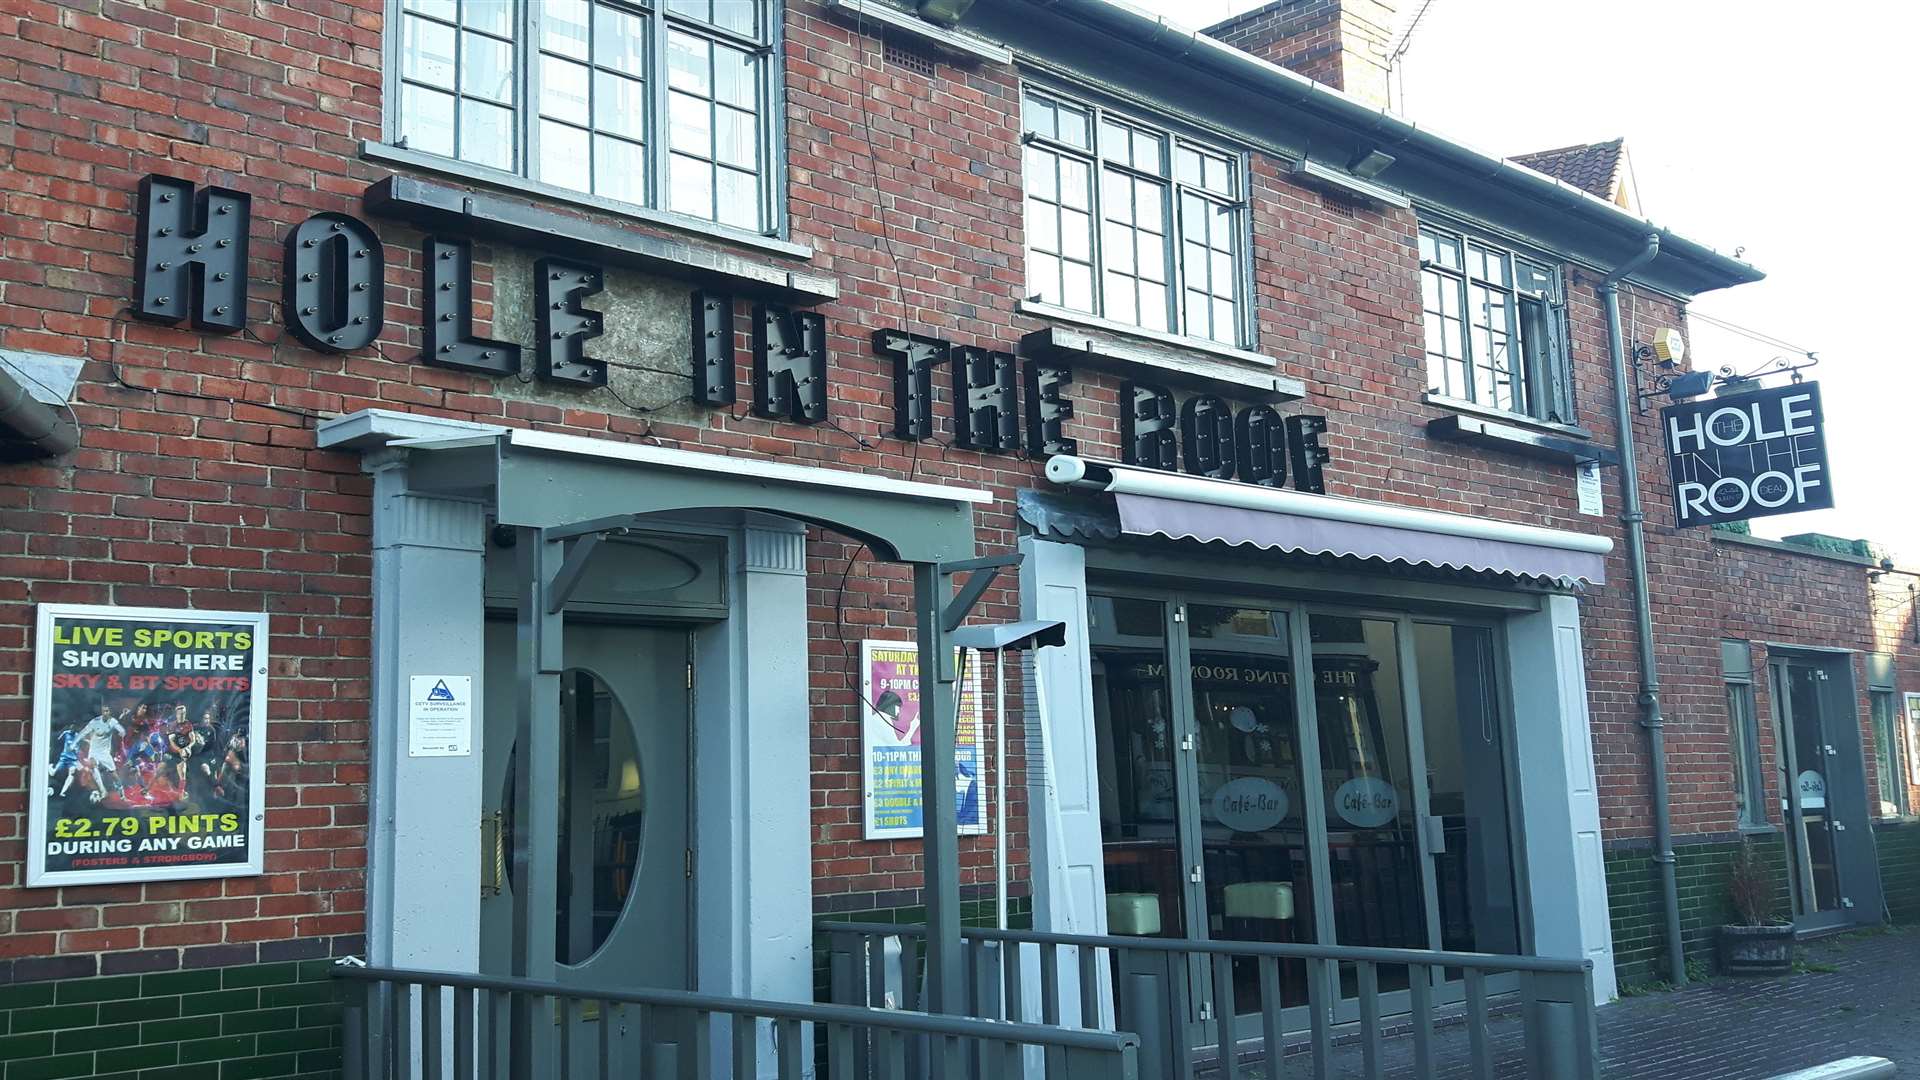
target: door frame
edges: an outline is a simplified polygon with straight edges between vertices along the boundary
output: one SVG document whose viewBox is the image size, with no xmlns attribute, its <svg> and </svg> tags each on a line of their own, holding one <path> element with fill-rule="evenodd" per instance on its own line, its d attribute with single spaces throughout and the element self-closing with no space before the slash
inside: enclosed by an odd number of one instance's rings
<svg viewBox="0 0 1920 1080">
<path fill-rule="evenodd" d="M 1325 799 L 1316 782 L 1321 761 L 1309 619 L 1314 613 L 1392 622 L 1406 730 L 1408 765 L 1417 806 L 1414 829 L 1421 875 L 1428 949 L 1440 949 L 1436 870 L 1424 821 L 1428 805 L 1424 718 L 1421 714 L 1413 635 L 1414 623 L 1473 627 L 1488 631 L 1502 744 L 1503 783 L 1508 807 L 1507 838 L 1513 864 L 1516 912 L 1522 949 L 1533 950 L 1534 934 L 1514 723 L 1513 692 L 1505 638 L 1499 617 L 1424 607 L 1416 611 L 1232 589 L 1194 589 L 1146 583 L 1125 574 L 1089 572 L 1086 592 L 1090 601 L 1106 596 L 1160 602 L 1166 651 L 1168 699 L 1176 748 L 1196 731 L 1191 671 L 1188 607 L 1195 604 L 1255 608 L 1285 614 L 1292 669 L 1302 806 L 1316 914 L 1314 943 L 1336 946 Z M 1196 756 L 1176 751 L 1174 768 L 1179 815 L 1175 830 L 1186 878 L 1181 887 L 1189 937 L 1211 941 L 1204 877 L 1196 881 L 1190 870 L 1204 867 Z M 1204 956 L 1189 961 L 1189 1020 L 1202 1045 L 1218 1044 L 1211 1007 L 1212 981 Z M 1434 970 L 1435 1004 L 1464 1000 L 1464 983 Z M 1259 1014 L 1241 1013 L 1233 1025 L 1235 1042 L 1262 1037 Z M 1305 1030 L 1311 1019 L 1304 1005 L 1283 1009 L 1283 1022 L 1288 1031 Z M 1359 1018 L 1358 999 L 1341 996 L 1334 1003 L 1334 1021 L 1349 1022 Z M 1407 990 L 1381 994 L 1383 1012 L 1404 1012 L 1412 1008 Z M 1504 976 L 1496 990 L 1510 989 L 1514 976 Z M 1310 677 L 1299 677 L 1303 657 Z"/>
<path fill-rule="evenodd" d="M 1777 770 L 1786 805 L 1783 817 L 1785 854 L 1794 927 L 1802 934 L 1830 931 L 1857 924 L 1872 925 L 1882 921 L 1882 888 L 1874 850 L 1865 769 L 1866 736 L 1861 731 L 1860 696 L 1851 651 L 1767 643 L 1768 690 L 1772 698 Z M 1797 779 L 1801 770 L 1795 739 L 1798 730 L 1787 682 L 1790 668 L 1814 671 L 1820 675 L 1818 702 L 1821 745 L 1831 749 L 1823 773 L 1827 788 L 1826 801 L 1840 905 L 1828 911 L 1818 911 L 1803 838 L 1805 823 Z M 1859 838 L 1832 836 L 1836 833 L 1857 833 Z"/>
</svg>

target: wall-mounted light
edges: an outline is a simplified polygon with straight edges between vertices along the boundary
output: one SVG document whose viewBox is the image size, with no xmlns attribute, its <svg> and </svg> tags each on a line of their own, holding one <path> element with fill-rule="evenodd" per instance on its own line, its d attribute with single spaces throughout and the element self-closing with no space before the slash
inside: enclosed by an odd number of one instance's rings
<svg viewBox="0 0 1920 1080">
<path fill-rule="evenodd" d="M 1667 383 L 1666 391 L 1670 399 L 1677 401 L 1689 399 L 1703 395 L 1711 388 L 1715 375 L 1714 371 L 1702 370 L 1688 372 L 1674 377 Z"/>
<path fill-rule="evenodd" d="M 1357 176 L 1372 180 L 1398 160 L 1393 156 L 1378 149 L 1370 149 L 1353 160 L 1348 166 L 1348 171 Z"/>
<path fill-rule="evenodd" d="M 975 0 L 924 0 L 918 5 L 917 12 L 920 17 L 950 28 L 958 24 L 972 7 Z"/>
</svg>

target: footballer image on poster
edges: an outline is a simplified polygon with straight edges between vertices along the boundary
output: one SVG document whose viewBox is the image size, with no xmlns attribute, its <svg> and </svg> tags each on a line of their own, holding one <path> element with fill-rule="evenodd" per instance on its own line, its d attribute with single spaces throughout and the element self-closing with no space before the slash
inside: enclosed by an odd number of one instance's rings
<svg viewBox="0 0 1920 1080">
<path fill-rule="evenodd" d="M 54 885 L 230 876 L 263 873 L 264 753 L 268 618 L 264 614 L 41 604 L 39 611 L 33 705 L 33 748 L 39 776 L 29 776 L 29 885 Z"/>
</svg>

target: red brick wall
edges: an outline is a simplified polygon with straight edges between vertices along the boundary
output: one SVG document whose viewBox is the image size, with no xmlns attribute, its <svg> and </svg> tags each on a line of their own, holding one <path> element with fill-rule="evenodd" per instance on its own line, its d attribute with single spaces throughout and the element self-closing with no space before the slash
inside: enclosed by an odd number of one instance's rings
<svg viewBox="0 0 1920 1080">
<path fill-rule="evenodd" d="M 303 349 L 279 329 L 279 241 L 314 210 L 357 212 L 359 192 L 389 171 L 357 158 L 358 141 L 379 139 L 381 0 L 54 2 L 6 0 L 0 6 L 0 346 L 85 356 L 80 451 L 51 463 L 0 468 L 0 744 L 8 746 L 0 791 L 0 958 L 214 948 L 225 963 L 258 941 L 352 934 L 362 929 L 368 702 L 368 485 L 354 456 L 314 450 L 315 415 L 375 406 L 988 487 L 997 500 L 977 515 L 983 552 L 1013 544 L 1012 494 L 1040 483 L 1036 463 L 892 439 L 888 370 L 866 344 L 871 329 L 892 325 L 1004 349 L 1041 322 L 1013 314 L 1022 283 L 1016 80 L 1009 68 L 940 66 L 936 81 L 879 62 L 879 44 L 802 2 L 788 7 L 786 57 L 791 233 L 816 251 L 809 268 L 837 276 L 843 299 L 823 307 L 833 332 L 836 426 L 800 427 L 720 411 L 642 418 L 600 393 L 563 405 L 507 397 L 488 379 L 417 364 L 418 233 L 379 223 L 389 254 L 389 324 L 377 348 L 337 357 Z M 273 613 L 267 876 L 211 883 L 35 890 L 21 888 L 31 605 L 51 600 L 266 610 Z M 1619 536 L 1616 519 L 1576 515 L 1571 469 L 1427 439 L 1420 331 L 1413 215 L 1351 207 L 1286 182 L 1281 162 L 1255 158 L 1258 347 L 1311 388 L 1304 408 L 1330 414 L 1333 492 Z M 816 904 L 848 910 L 900 900 L 917 882 L 917 845 L 859 841 L 857 640 L 910 633 L 908 580 L 835 538 L 810 543 Z M 249 329 L 225 336 L 129 319 L 133 191 L 150 171 L 239 188 L 255 198 Z M 1731 818 L 1717 664 L 1714 550 L 1701 530 L 1675 534 L 1661 482 L 1647 486 L 1661 638 L 1681 831 L 1725 831 Z M 1647 829 L 1624 557 L 1615 552 L 1610 585 L 1587 596 L 1586 634 L 1605 827 L 1617 839 Z M 1610 445 L 1604 332 L 1588 272 L 1569 273 L 1581 415 Z M 1115 378 L 1081 371 L 1070 433 L 1091 456 L 1116 455 Z M 1674 303 L 1644 296 L 1634 302 L 1638 327 L 1681 322 Z M 971 886 L 990 884 L 988 840 L 962 843 Z M 475 247 L 480 332 L 487 332 L 491 251 Z M 1636 427 L 1644 462 L 1658 476 L 1657 433 L 1649 417 Z M 1024 811 L 1017 765 L 1012 778 L 1017 894 Z M 1017 599 L 1006 589 L 989 595 L 984 615 L 1011 616 Z M 1607 479 L 1608 515 L 1618 512 L 1617 472 Z"/>
</svg>

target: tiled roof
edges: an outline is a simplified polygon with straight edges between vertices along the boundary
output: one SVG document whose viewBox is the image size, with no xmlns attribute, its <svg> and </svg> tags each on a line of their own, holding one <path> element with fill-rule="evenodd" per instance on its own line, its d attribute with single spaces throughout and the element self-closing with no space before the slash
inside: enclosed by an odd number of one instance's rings
<svg viewBox="0 0 1920 1080">
<path fill-rule="evenodd" d="M 1624 154 L 1624 138 L 1618 138 L 1604 142 L 1583 144 L 1512 156 L 1511 161 L 1580 188 L 1596 196 L 1611 201 L 1615 200 Z"/>
</svg>

